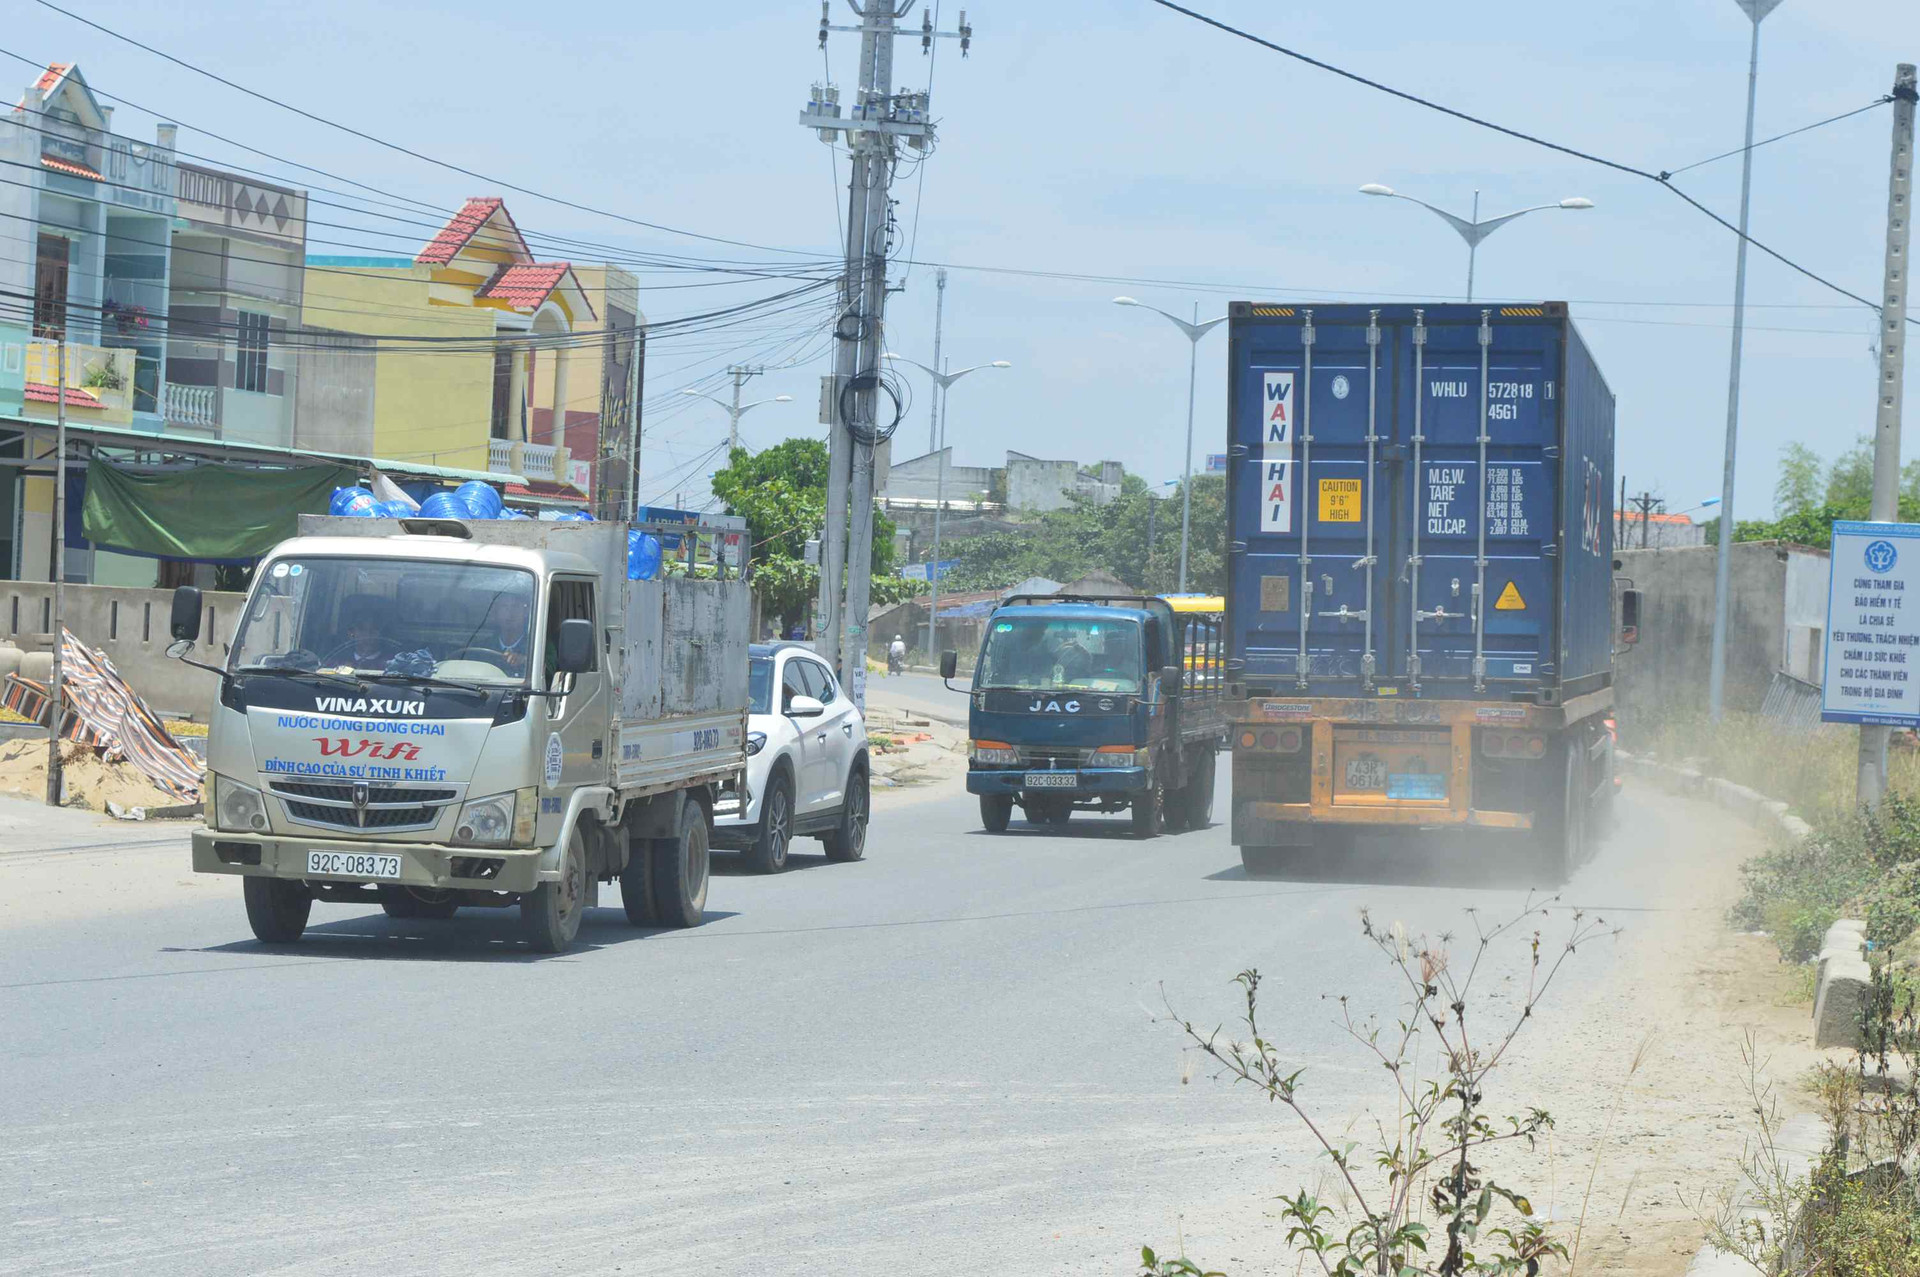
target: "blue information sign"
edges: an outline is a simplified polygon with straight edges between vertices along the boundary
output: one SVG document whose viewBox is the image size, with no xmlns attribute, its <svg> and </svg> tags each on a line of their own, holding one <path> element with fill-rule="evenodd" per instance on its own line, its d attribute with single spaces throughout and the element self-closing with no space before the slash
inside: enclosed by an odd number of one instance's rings
<svg viewBox="0 0 1920 1277">
<path fill-rule="evenodd" d="M 1822 720 L 1920 728 L 1920 525 L 1840 521 L 1832 526 L 1828 620 L 1822 669 Z"/>
</svg>

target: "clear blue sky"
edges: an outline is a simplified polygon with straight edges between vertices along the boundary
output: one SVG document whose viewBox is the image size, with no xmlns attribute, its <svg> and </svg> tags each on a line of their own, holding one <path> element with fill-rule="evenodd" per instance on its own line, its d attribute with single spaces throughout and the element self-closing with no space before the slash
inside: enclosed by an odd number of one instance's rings
<svg viewBox="0 0 1920 1277">
<path fill-rule="evenodd" d="M 1186 392 L 1185 342 L 1164 320 L 1109 304 L 1118 291 L 1184 314 L 1196 299 L 1210 315 L 1235 298 L 1459 297 L 1466 251 L 1454 233 L 1422 209 L 1354 192 L 1373 180 L 1464 213 L 1479 187 L 1484 215 L 1579 194 L 1598 203 L 1592 212 L 1535 214 L 1500 231 L 1480 250 L 1481 296 L 1569 300 L 1620 401 L 1620 472 L 1681 510 L 1720 491 L 1734 239 L 1657 187 L 1431 114 L 1221 35 L 1140 0 L 973 0 L 974 56 L 942 48 L 933 86 L 941 149 L 900 195 L 904 240 L 918 219 L 917 257 L 959 264 L 1221 282 L 1220 291 L 1042 280 L 956 268 L 949 279 L 946 350 L 956 365 L 1008 358 L 1013 370 L 978 374 L 955 388 L 949 426 L 961 463 L 992 463 L 1010 447 L 1049 456 L 1114 457 L 1153 482 L 1179 473 Z M 327 116 L 518 184 L 677 227 L 833 254 L 844 191 L 832 185 L 829 151 L 793 121 L 822 69 L 811 0 L 741 0 L 725 5 L 388 1 L 177 6 L 74 0 L 85 15 Z M 1675 168 L 1740 144 L 1749 26 L 1733 0 L 1628 0 L 1602 7 L 1489 0 L 1466 6 L 1382 0 L 1365 8 L 1202 0 L 1195 7 L 1328 60 L 1476 113 L 1654 170 Z M 1751 260 L 1739 513 L 1767 512 L 1779 449 L 1797 440 L 1830 457 L 1872 426 L 1871 315 L 1756 254 Z M 23 0 L 3 46 L 32 58 L 78 61 L 94 85 L 274 152 L 447 205 L 494 189 L 263 106 Z M 1880 293 L 1890 117 L 1884 109 L 1760 150 L 1755 166 L 1753 234 L 1867 297 Z M 1920 56 L 1920 9 L 1907 0 L 1786 0 L 1762 31 L 1760 137 L 1865 104 L 1889 88 L 1896 59 Z M 705 495 L 700 453 L 725 434 L 722 413 L 666 394 L 736 359 L 795 354 L 794 332 L 772 323 L 733 337 L 659 341 L 652 350 L 644 496 Z M 516 218 L 531 231 L 705 257 L 738 251 L 650 233 L 507 191 Z M 747 417 L 749 443 L 812 433 L 819 358 L 755 383 L 758 395 L 794 394 Z M 915 268 L 890 309 L 892 346 L 931 360 L 933 272 Z M 1224 433 L 1223 333 L 1203 346 L 1198 444 L 1202 454 Z M 760 286 L 650 292 L 643 303 L 655 320 L 751 295 Z M 1731 218 L 1738 199 L 1736 158 L 1685 175 L 1684 187 Z M 924 448 L 925 381 L 896 456 Z M 902 42 L 898 80 L 926 82 L 917 42 Z M 855 37 L 834 37 L 834 75 L 846 82 Z M 187 129 L 182 149 L 249 161 Z M 122 108 L 118 131 L 149 135 L 151 121 Z"/>
</svg>

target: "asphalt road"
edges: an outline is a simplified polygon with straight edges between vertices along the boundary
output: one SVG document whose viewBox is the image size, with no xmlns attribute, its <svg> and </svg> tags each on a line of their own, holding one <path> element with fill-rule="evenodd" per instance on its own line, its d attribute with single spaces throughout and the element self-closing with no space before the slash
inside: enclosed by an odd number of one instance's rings
<svg viewBox="0 0 1920 1277">
<path fill-rule="evenodd" d="M 1118 820 L 984 835 L 971 799 L 950 789 L 882 797 L 865 863 L 838 866 L 807 854 L 783 877 L 716 876 L 706 924 L 683 933 L 632 930 L 607 897 L 571 954 L 536 959 L 517 943 L 512 916 L 471 910 L 449 923 L 400 924 L 356 907 L 319 905 L 304 945 L 268 949 L 250 938 L 236 880 L 192 879 L 183 842 L 152 827 L 67 835 L 64 857 L 139 884 L 139 900 L 73 899 L 81 878 L 12 834 L 0 853 L 0 888 L 15 904 L 0 928 L 0 1269 L 14 1274 L 501 1273 L 932 1274 L 1133 1272 L 1141 1243 L 1188 1249 L 1238 1272 L 1263 1270 L 1281 1249 L 1270 1200 L 1319 1173 L 1286 1114 L 1199 1072 L 1186 1083 L 1177 1032 L 1152 1018 L 1166 998 L 1199 1021 L 1230 1020 L 1241 968 L 1267 971 L 1270 1028 L 1332 1111 L 1379 1094 L 1380 1068 L 1359 1061 L 1322 995 L 1343 993 L 1392 1013 L 1395 978 L 1358 936 L 1357 909 L 1431 930 L 1468 928 L 1467 906 L 1498 916 L 1524 900 L 1525 863 L 1484 842 L 1370 847 L 1291 879 L 1248 879 L 1223 827 L 1141 843 L 1121 837 Z M 1665 909 L 1664 872 L 1724 818 L 1675 799 L 1629 795 L 1618 834 L 1566 889 L 1567 901 L 1630 913 Z M 1554 995 L 1573 1003 L 1600 995 L 1610 958 L 1597 952 Z"/>
<path fill-rule="evenodd" d="M 899 675 L 870 674 L 867 688 L 869 701 L 931 715 L 959 726 L 965 727 L 968 707 L 968 693 L 964 690 L 949 690 L 937 675 L 904 672 Z M 972 677 L 969 673 L 956 680 L 955 686 L 962 689 L 969 685 Z"/>
</svg>

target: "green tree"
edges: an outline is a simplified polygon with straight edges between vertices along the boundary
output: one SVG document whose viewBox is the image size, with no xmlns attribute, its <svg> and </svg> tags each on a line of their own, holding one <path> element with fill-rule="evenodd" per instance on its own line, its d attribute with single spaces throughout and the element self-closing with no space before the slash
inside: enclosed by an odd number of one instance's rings
<svg viewBox="0 0 1920 1277">
<path fill-rule="evenodd" d="M 715 473 L 711 486 L 715 495 L 726 504 L 727 512 L 747 519 L 754 586 L 768 611 L 779 618 L 781 633 L 808 618 L 818 586 L 818 569 L 805 562 L 805 542 L 820 535 L 824 525 L 829 461 L 824 441 L 796 437 L 754 454 L 742 448 L 733 449 L 727 467 Z M 888 601 L 895 591 L 894 521 L 875 509 L 872 543 L 872 564 L 876 601 Z"/>
<path fill-rule="evenodd" d="M 1784 518 L 1818 504 L 1823 497 L 1823 463 L 1818 455 L 1803 443 L 1793 442 L 1784 449 L 1779 464 L 1779 472 L 1774 492 L 1774 511 L 1776 518 Z"/>
<path fill-rule="evenodd" d="M 1871 441 L 1867 436 L 1860 436 L 1849 450 L 1836 459 L 1829 473 L 1826 490 L 1826 503 L 1845 509 L 1859 509 L 1861 518 L 1870 510 L 1873 480 L 1873 459 Z"/>
</svg>

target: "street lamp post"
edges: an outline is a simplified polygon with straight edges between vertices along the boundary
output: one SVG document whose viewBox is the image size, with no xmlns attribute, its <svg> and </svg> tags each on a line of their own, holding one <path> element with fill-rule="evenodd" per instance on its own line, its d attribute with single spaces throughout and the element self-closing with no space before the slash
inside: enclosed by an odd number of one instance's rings
<svg viewBox="0 0 1920 1277">
<path fill-rule="evenodd" d="M 792 402 L 792 396 L 784 394 L 744 404 L 739 403 L 740 382 L 736 379 L 732 402 L 694 390 L 685 388 L 681 393 L 686 396 L 708 399 L 729 413 L 730 421 L 728 448 L 729 452 L 738 447 L 740 418 L 750 410 L 767 403 L 783 403 Z"/>
<path fill-rule="evenodd" d="M 1198 319 L 1198 303 L 1194 307 L 1194 320 L 1188 321 L 1156 307 L 1148 306 L 1130 297 L 1122 296 L 1113 299 L 1114 304 L 1147 309 L 1161 315 L 1180 328 L 1190 341 L 1190 370 L 1186 444 L 1183 468 L 1183 502 L 1181 548 L 1178 578 L 1178 592 L 1185 593 L 1187 589 L 1190 531 L 1193 430 L 1197 371 L 1197 344 L 1206 334 L 1228 317 L 1223 316 L 1203 322 Z"/>
<path fill-rule="evenodd" d="M 1726 431 L 1716 569 L 1714 617 L 1709 670 L 1709 717 L 1717 723 L 1723 712 L 1730 583 L 1731 546 L 1734 533 L 1734 491 L 1737 435 L 1744 328 L 1744 310 L 1753 142 L 1757 88 L 1757 61 L 1760 24 L 1782 0 L 1735 0 L 1752 23 L 1749 75 L 1737 246 Z"/>
<path fill-rule="evenodd" d="M 1548 204 L 1533 206 L 1483 221 L 1478 218 L 1480 192 L 1475 190 L 1472 218 L 1462 218 L 1418 199 L 1398 193 L 1391 188 L 1377 183 L 1369 183 L 1358 188 L 1363 194 L 1401 199 L 1417 204 L 1438 216 L 1458 232 L 1469 247 L 1469 264 L 1466 301 L 1473 301 L 1477 248 L 1480 243 L 1500 227 L 1528 213 L 1551 209 L 1582 210 L 1594 208 L 1593 202 L 1583 197 L 1572 197 Z"/>
<path fill-rule="evenodd" d="M 1009 361 L 999 360 L 950 372 L 936 370 L 927 365 L 888 351 L 882 357 L 890 360 L 910 364 L 928 374 L 933 380 L 938 404 L 937 473 L 933 544 L 929 570 L 930 592 L 927 628 L 927 651 L 932 657 L 936 638 L 936 623 L 939 588 L 941 539 L 946 452 L 945 445 L 945 423 L 947 394 L 952 384 L 969 373 L 987 368 L 1002 369 L 1012 367 Z"/>
</svg>

